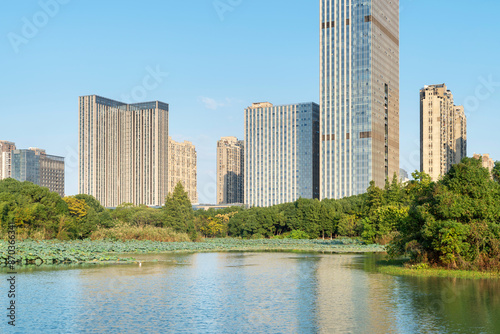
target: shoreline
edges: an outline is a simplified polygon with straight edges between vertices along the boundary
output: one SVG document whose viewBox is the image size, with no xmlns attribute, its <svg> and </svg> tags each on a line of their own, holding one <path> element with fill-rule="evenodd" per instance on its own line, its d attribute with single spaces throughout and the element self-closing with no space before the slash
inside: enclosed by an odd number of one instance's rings
<svg viewBox="0 0 500 334">
<path fill-rule="evenodd" d="M 438 268 L 424 267 L 417 265 L 410 267 L 405 267 L 404 265 L 408 261 L 401 260 L 399 261 L 380 261 L 377 265 L 377 272 L 387 275 L 403 277 L 430 278 L 443 278 L 466 279 L 500 279 L 500 272 L 490 272 L 471 270 L 458 270 L 443 268 Z"/>
<path fill-rule="evenodd" d="M 223 239 L 207 239 L 202 242 L 165 242 L 143 241 L 113 241 L 105 240 L 93 241 L 89 240 L 75 241 L 39 241 L 27 240 L 17 242 L 16 266 L 72 264 L 85 263 L 89 264 L 96 263 L 102 264 L 125 263 L 133 263 L 135 259 L 124 257 L 117 257 L 129 254 L 194 253 L 221 252 L 288 252 L 344 254 L 384 253 L 385 247 L 378 245 L 366 245 L 357 240 L 344 238 L 331 240 L 260 239 L 249 240 L 227 238 Z M 7 257 L 7 242 L 0 240 L 0 264 L 5 266 Z"/>
</svg>

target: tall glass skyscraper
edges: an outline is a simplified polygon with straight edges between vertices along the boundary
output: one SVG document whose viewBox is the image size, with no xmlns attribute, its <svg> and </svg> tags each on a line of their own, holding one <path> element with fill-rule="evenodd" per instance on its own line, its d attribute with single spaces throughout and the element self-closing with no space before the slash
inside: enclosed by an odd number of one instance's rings
<svg viewBox="0 0 500 334">
<path fill-rule="evenodd" d="M 245 205 L 265 207 L 294 201 L 300 198 L 319 198 L 319 105 L 315 103 L 305 103 L 290 105 L 274 106 L 270 103 L 255 103 L 245 110 L 245 146 L 244 179 Z"/>
<path fill-rule="evenodd" d="M 320 127 L 321 198 L 340 198 L 364 193 L 373 179 L 379 187 L 384 185 L 386 179 L 399 172 L 399 0 L 320 0 L 320 102 L 321 106 Z"/>
</svg>

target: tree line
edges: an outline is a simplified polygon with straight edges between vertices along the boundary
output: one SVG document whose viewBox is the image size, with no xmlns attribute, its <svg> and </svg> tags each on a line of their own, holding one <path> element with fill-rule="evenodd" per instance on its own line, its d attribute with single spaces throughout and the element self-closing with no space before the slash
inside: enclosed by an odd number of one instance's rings
<svg viewBox="0 0 500 334">
<path fill-rule="evenodd" d="M 454 165 L 448 173 L 437 182 L 433 182 L 427 174 L 416 172 L 412 174 L 414 180 L 402 184 L 396 175 L 380 189 L 372 181 L 365 194 L 336 200 L 299 199 L 294 202 L 263 208 L 258 207 L 250 208 L 233 207 L 220 210 L 194 211 L 181 183 L 167 196 L 165 205 L 159 210 L 125 203 L 112 210 L 106 209 L 91 195 L 79 195 L 61 198 L 58 194 L 28 182 L 20 182 L 10 179 L 0 181 L 0 223 L 5 237 L 9 223 L 15 222 L 20 238 L 69 240 L 92 238 L 98 235 L 106 237 L 108 231 L 131 228 L 137 229 L 146 227 L 151 235 L 165 229 L 183 235 L 179 240 L 189 239 L 193 241 L 206 237 L 334 239 L 342 236 L 362 239 L 366 242 L 384 244 L 392 256 L 408 255 L 414 262 L 426 262 L 458 268 L 500 268 L 500 162 L 496 163 L 493 173 L 482 167 L 480 160 L 465 158 L 460 164 Z M 149 233 L 140 237 L 155 240 Z M 125 238 L 139 238 L 136 233 Z"/>
</svg>

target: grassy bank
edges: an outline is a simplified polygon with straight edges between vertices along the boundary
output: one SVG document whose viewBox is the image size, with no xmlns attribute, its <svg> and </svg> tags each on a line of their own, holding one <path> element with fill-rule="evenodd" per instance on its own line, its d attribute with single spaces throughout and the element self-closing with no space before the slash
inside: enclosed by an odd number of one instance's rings
<svg viewBox="0 0 500 334">
<path fill-rule="evenodd" d="M 500 272 L 487 272 L 477 271 L 457 270 L 442 268 L 432 268 L 426 265 L 409 265 L 407 261 L 403 260 L 398 260 L 394 261 L 380 261 L 376 269 L 381 273 L 390 275 L 399 276 L 428 277 L 456 278 L 471 279 L 500 279 Z"/>
<path fill-rule="evenodd" d="M 128 258 L 117 258 L 115 254 L 125 254 L 175 252 L 215 252 L 238 251 L 246 252 L 265 251 L 291 251 L 334 253 L 363 253 L 384 252 L 384 247 L 377 245 L 365 245 L 357 240 L 349 239 L 323 240 L 299 240 L 285 239 L 281 240 L 269 239 L 249 240 L 231 239 L 207 239 L 202 242 L 168 242 L 146 241 L 117 241 L 99 240 L 93 241 L 89 240 L 79 241 L 21 241 L 16 244 L 16 258 L 18 265 L 41 264 L 120 262 L 132 260 Z M 8 257 L 8 243 L 0 240 L 0 262 L 5 265 Z"/>
</svg>

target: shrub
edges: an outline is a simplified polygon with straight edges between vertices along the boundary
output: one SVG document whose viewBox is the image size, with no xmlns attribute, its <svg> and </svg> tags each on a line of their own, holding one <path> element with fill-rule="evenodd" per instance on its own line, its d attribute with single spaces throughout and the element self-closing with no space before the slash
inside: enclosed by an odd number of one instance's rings
<svg viewBox="0 0 500 334">
<path fill-rule="evenodd" d="M 144 225 L 145 226 L 132 226 L 126 223 L 122 223 L 115 227 L 109 229 L 103 228 L 99 228 L 90 235 L 90 240 L 104 240 L 104 239 L 125 241 L 128 240 L 145 240 L 167 242 L 189 242 L 190 240 L 188 234 L 175 232 L 172 228 L 162 228 Z"/>
</svg>

